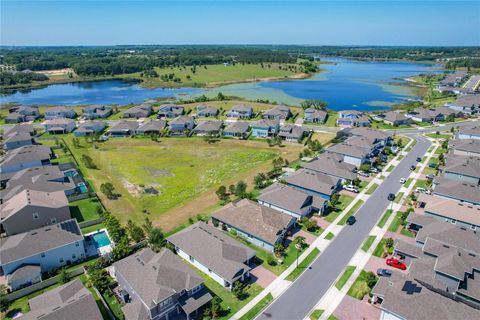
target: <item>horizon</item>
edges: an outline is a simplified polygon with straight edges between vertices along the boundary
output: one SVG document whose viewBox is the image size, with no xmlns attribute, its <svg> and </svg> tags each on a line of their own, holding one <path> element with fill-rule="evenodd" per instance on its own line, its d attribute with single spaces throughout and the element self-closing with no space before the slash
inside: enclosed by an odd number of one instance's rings
<svg viewBox="0 0 480 320">
<path fill-rule="evenodd" d="M 411 2 L 389 1 L 304 1 L 300 2 L 286 1 L 277 2 L 267 1 L 258 2 L 242 1 L 180 1 L 176 2 L 130 1 L 83 2 L 73 1 L 1 1 L 1 47 L 141 46 L 154 45 L 282 45 L 307 46 L 430 47 L 474 47 L 480 45 L 480 34 L 472 30 L 480 30 L 480 1 L 419 1 Z"/>
</svg>

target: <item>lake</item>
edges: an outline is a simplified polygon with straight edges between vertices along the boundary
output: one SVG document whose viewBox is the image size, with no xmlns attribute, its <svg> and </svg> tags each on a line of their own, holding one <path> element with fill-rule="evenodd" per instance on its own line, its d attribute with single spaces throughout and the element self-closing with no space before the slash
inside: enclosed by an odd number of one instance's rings
<svg viewBox="0 0 480 320">
<path fill-rule="evenodd" d="M 431 72 L 442 72 L 441 66 L 428 64 L 400 62 L 357 61 L 346 59 L 329 57 L 324 59 L 335 63 L 321 65 L 324 72 L 316 74 L 311 79 L 232 84 L 211 89 L 191 88 L 163 89 L 152 89 L 142 88 L 136 83 L 113 80 L 63 84 L 57 84 L 38 89 L 6 95 L 0 98 L 0 103 L 15 102 L 26 104 L 80 105 L 89 104 L 119 104 L 138 103 L 157 97 L 168 97 L 187 98 L 201 95 L 214 96 L 221 92 L 226 95 L 236 96 L 252 100 L 262 99 L 289 104 L 298 104 L 305 99 L 320 99 L 326 101 L 332 110 L 353 109 L 364 111 L 379 110 L 389 108 L 393 103 L 408 99 L 416 99 L 414 88 L 402 79 L 417 74 Z"/>
</svg>

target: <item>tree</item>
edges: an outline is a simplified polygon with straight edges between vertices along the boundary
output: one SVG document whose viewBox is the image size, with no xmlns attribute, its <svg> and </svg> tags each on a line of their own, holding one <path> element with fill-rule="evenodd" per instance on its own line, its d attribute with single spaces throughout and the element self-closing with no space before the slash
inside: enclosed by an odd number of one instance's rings
<svg viewBox="0 0 480 320">
<path fill-rule="evenodd" d="M 246 285 L 242 282 L 238 280 L 232 284 L 231 292 L 237 299 L 242 300 L 245 296 L 245 291 Z"/>
<path fill-rule="evenodd" d="M 125 234 L 115 245 L 115 246 L 112 251 L 112 258 L 115 260 L 119 260 L 127 256 L 131 253 L 132 250 L 129 244 L 129 242 L 128 238 Z"/>
<path fill-rule="evenodd" d="M 218 197 L 220 201 L 227 201 L 229 197 L 227 193 L 227 191 L 226 187 L 222 185 L 217 189 L 216 194 Z"/>
<path fill-rule="evenodd" d="M 235 189 L 235 196 L 239 197 L 237 198 L 242 198 L 242 199 L 246 197 L 246 193 L 247 185 L 244 181 L 241 180 L 236 184 Z"/>
<path fill-rule="evenodd" d="M 235 194 L 235 185 L 231 184 L 233 185 L 229 185 L 229 192 L 231 195 Z"/>
<path fill-rule="evenodd" d="M 294 239 L 295 246 L 300 250 L 303 250 L 307 245 L 305 237 L 301 236 L 299 236 Z"/>
<path fill-rule="evenodd" d="M 267 177 L 264 173 L 260 173 L 254 177 L 254 184 L 256 188 L 260 189 L 264 187 L 265 187 L 267 181 Z"/>
<path fill-rule="evenodd" d="M 333 193 L 331 196 L 330 200 L 330 204 L 333 208 L 334 207 L 338 204 L 339 200 L 339 194 L 337 193 Z"/>
<path fill-rule="evenodd" d="M 362 171 L 367 172 L 370 170 L 371 166 L 367 164 L 363 164 L 358 168 Z"/>
<path fill-rule="evenodd" d="M 64 284 L 70 281 L 70 276 L 66 269 L 64 268 L 62 268 L 59 274 L 59 282 L 62 284 Z"/>
<path fill-rule="evenodd" d="M 142 226 L 143 229 L 147 235 L 148 237 L 148 235 L 151 231 L 153 228 L 153 224 L 151 220 L 147 217 L 146 217 L 144 221 L 144 224 Z"/>
<path fill-rule="evenodd" d="M 133 241 L 137 243 L 144 239 L 145 235 L 144 230 L 139 226 L 131 220 L 128 220 L 126 228 L 129 236 Z"/>
<path fill-rule="evenodd" d="M 276 244 L 275 244 L 274 248 L 274 252 L 277 257 L 278 257 L 282 256 L 285 250 L 285 248 L 283 244 L 279 243 L 278 243 Z"/>
<path fill-rule="evenodd" d="M 74 138 L 73 137 L 72 142 L 75 148 L 79 148 L 80 145 L 79 140 L 78 138 Z"/>
<path fill-rule="evenodd" d="M 278 170 L 282 168 L 284 164 L 284 159 L 280 157 L 275 159 L 272 162 L 273 165 L 275 170 Z"/>
<path fill-rule="evenodd" d="M 108 273 L 105 269 L 94 269 L 89 275 L 89 279 L 92 285 L 95 287 L 102 293 L 109 289 L 109 285 L 110 286 L 112 282 L 110 277 Z"/>
<path fill-rule="evenodd" d="M 317 223 L 313 219 L 309 219 L 305 217 L 301 219 L 300 223 L 309 231 L 315 231 L 318 227 Z"/>
<path fill-rule="evenodd" d="M 6 294 L 7 296 L 8 289 L 6 285 L 2 284 L 1 286 L 0 284 L 0 312 L 7 312 L 9 308 L 10 304 L 9 299 L 8 301 Z"/>
<path fill-rule="evenodd" d="M 403 146 L 403 140 L 401 139 L 399 139 L 397 143 L 397 146 L 400 148 L 404 147 Z"/>
<path fill-rule="evenodd" d="M 373 272 L 369 271 L 366 276 L 366 282 L 369 288 L 373 288 L 376 284 L 378 280 L 378 278 Z"/>
<path fill-rule="evenodd" d="M 160 249 L 164 246 L 165 242 L 164 235 L 161 229 L 157 227 L 153 227 L 148 235 L 148 243 L 151 249 L 156 252 L 160 251 Z"/>
<path fill-rule="evenodd" d="M 117 196 L 114 192 L 114 187 L 112 183 L 108 182 L 104 183 L 102 183 L 100 187 L 101 192 L 106 195 L 108 199 L 112 200 L 117 198 Z"/>
<path fill-rule="evenodd" d="M 386 247 L 389 248 L 393 248 L 394 244 L 394 240 L 391 238 L 387 238 L 385 244 Z"/>
<path fill-rule="evenodd" d="M 316 99 L 317 100 L 306 100 L 301 103 L 301 107 L 304 109 L 313 108 L 319 110 L 325 110 L 328 104 L 324 101 Z"/>
<path fill-rule="evenodd" d="M 204 314 L 204 318 L 209 319 L 209 318 L 214 319 L 216 319 L 221 316 L 221 314 L 223 311 L 221 305 L 221 299 L 217 296 L 216 296 L 210 301 L 210 305 L 206 308 L 205 309 Z"/>
<path fill-rule="evenodd" d="M 90 156 L 83 154 L 81 158 L 82 162 L 84 163 L 87 168 L 92 169 L 96 169 L 97 167 L 93 161 L 93 160 Z"/>
</svg>

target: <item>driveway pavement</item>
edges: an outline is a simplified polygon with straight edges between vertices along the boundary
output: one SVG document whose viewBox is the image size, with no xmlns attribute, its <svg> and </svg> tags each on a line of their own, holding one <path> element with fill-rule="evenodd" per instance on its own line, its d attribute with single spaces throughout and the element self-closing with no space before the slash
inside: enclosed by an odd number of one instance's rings
<svg viewBox="0 0 480 320">
<path fill-rule="evenodd" d="M 265 288 L 276 279 L 276 275 L 269 270 L 260 265 L 258 265 L 250 271 L 251 278 L 251 282 L 253 282 L 259 285 L 263 288 Z"/>
<path fill-rule="evenodd" d="M 365 296 L 363 300 L 359 300 L 354 298 L 347 295 L 344 298 L 333 314 L 337 319 L 342 320 L 376 320 L 380 318 L 380 310 L 377 306 L 371 305 L 368 301 L 368 295 Z"/>
<path fill-rule="evenodd" d="M 342 230 L 325 250 L 313 263 L 309 271 L 302 274 L 291 286 L 257 317 L 257 319 L 266 320 L 274 319 L 289 320 L 304 319 L 333 283 L 345 266 L 348 263 L 390 203 L 387 199 L 388 193 L 392 192 L 396 193 L 400 188 L 399 179 L 410 174 L 410 165 L 416 158 L 424 155 L 431 144 L 429 140 L 422 137 L 416 137 L 417 143 L 408 154 L 396 167 L 359 210 L 356 215 L 357 223 Z"/>
</svg>

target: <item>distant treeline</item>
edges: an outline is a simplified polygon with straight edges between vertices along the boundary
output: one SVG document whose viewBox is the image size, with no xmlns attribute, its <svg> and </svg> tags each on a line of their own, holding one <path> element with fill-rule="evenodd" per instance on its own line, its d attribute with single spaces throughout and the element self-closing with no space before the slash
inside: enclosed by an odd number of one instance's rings
<svg viewBox="0 0 480 320">
<path fill-rule="evenodd" d="M 32 82 L 33 81 L 44 81 L 48 80 L 48 77 L 42 74 L 39 74 L 31 72 L 9 72 L 1 71 L 0 74 L 0 86 L 12 85 L 19 84 L 27 84 Z"/>
<path fill-rule="evenodd" d="M 286 51 L 280 51 L 262 48 L 208 46 L 204 47 L 166 47 L 147 46 L 121 47 L 68 47 L 54 48 L 48 47 L 42 48 L 0 49 L 0 64 L 14 65 L 18 71 L 27 69 L 37 71 L 71 67 L 79 75 L 89 76 L 102 75 L 113 75 L 138 72 L 150 70 L 154 67 L 170 67 L 204 65 L 223 63 L 244 63 L 251 64 L 272 62 L 285 63 L 295 63 L 297 58 Z"/>
<path fill-rule="evenodd" d="M 454 59 L 450 60 L 446 63 L 446 67 L 449 69 L 464 68 L 470 69 L 471 68 L 480 68 L 480 58 L 463 58 L 461 59 Z"/>
</svg>

